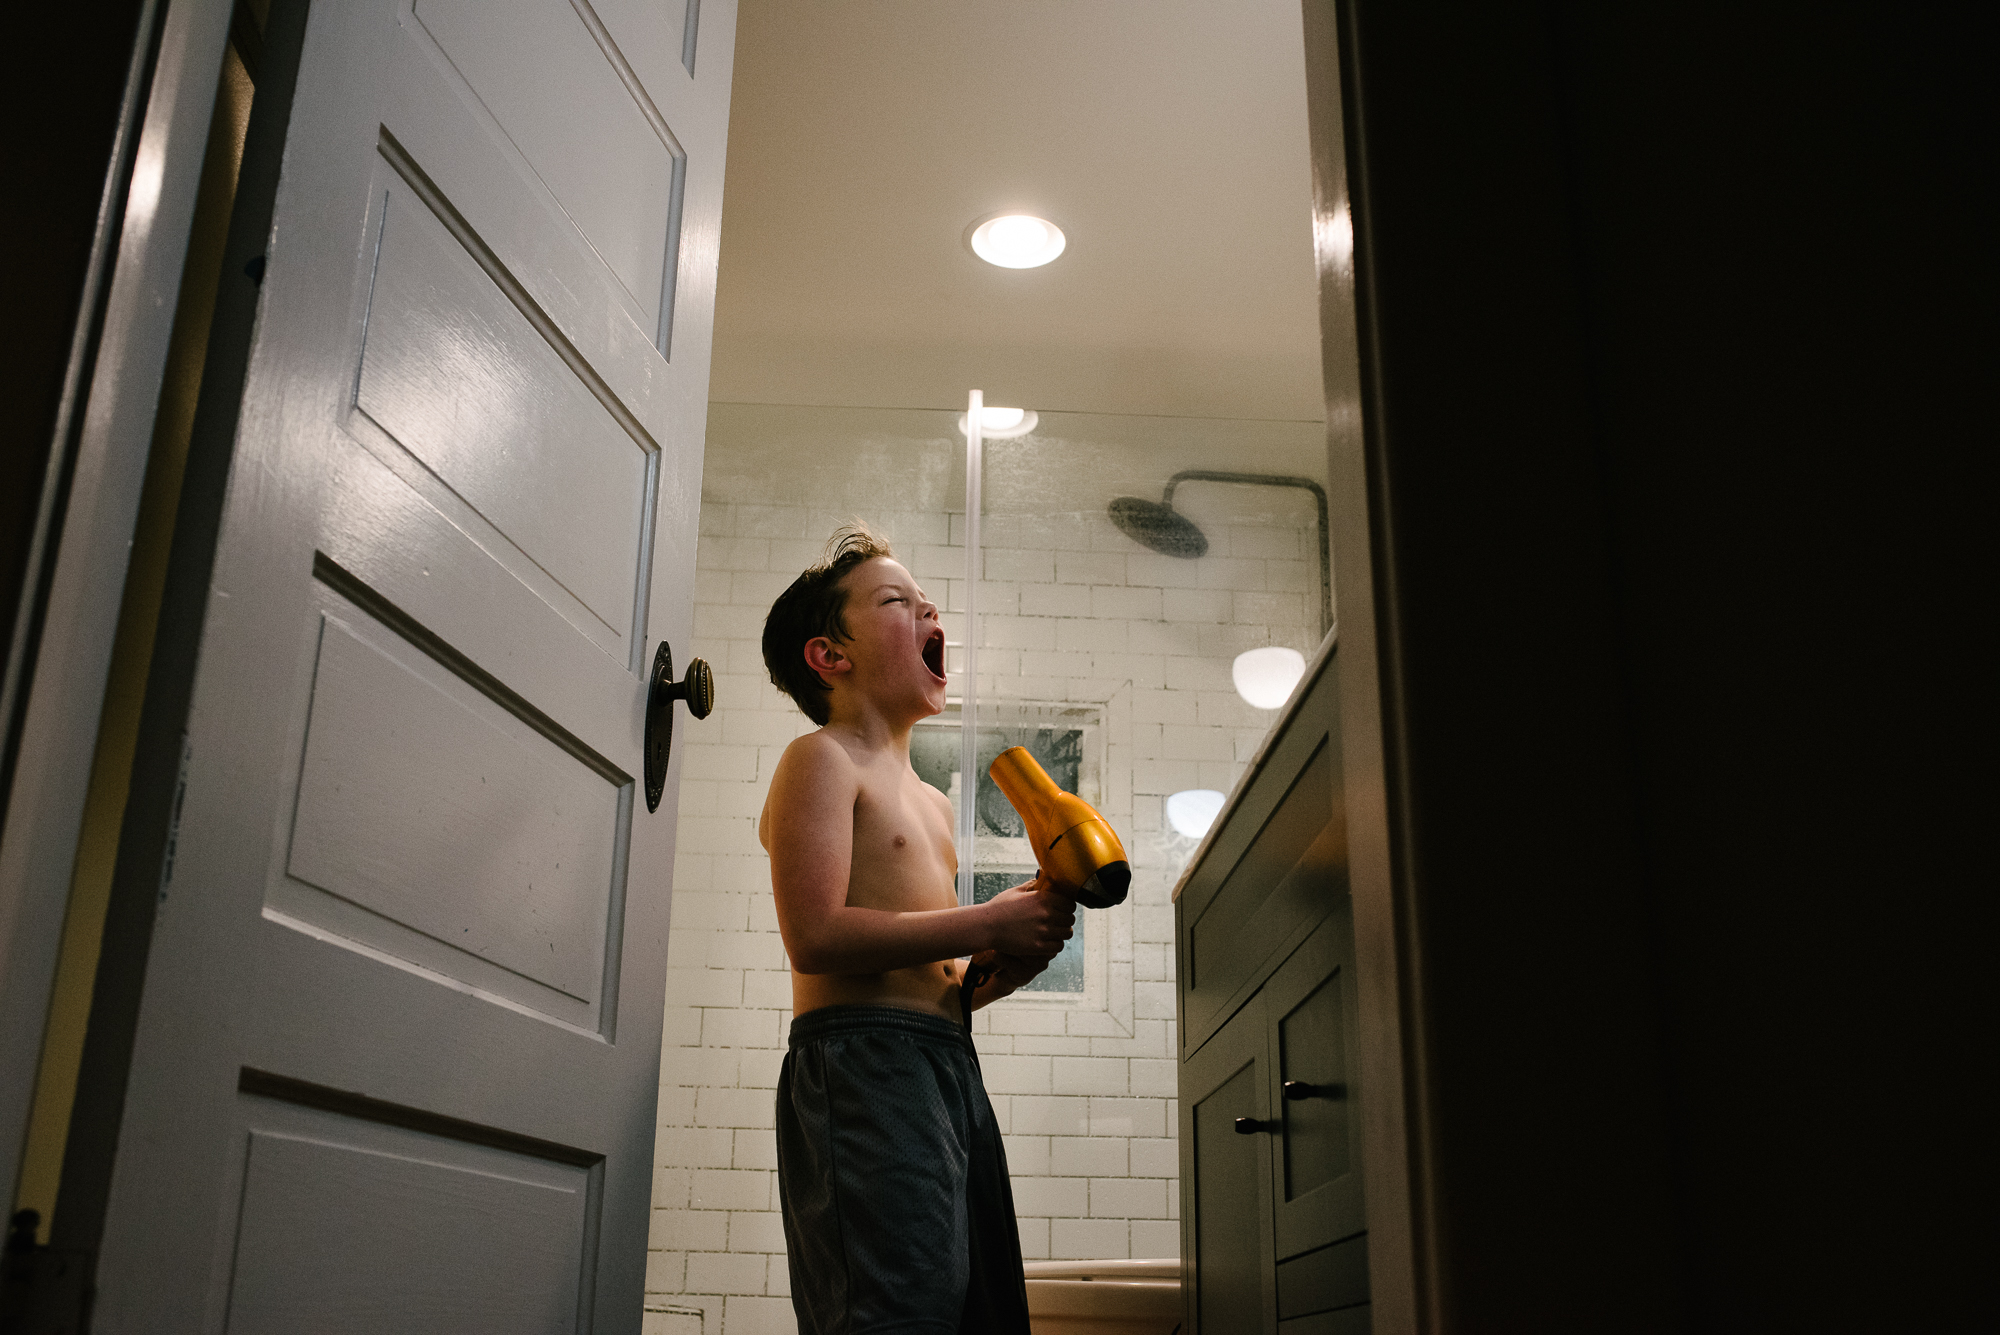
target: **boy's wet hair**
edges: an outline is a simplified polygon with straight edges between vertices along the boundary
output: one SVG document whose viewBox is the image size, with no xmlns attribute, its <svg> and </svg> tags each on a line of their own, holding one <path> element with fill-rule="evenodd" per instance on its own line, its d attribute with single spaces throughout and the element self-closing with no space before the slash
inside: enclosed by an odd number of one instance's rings
<svg viewBox="0 0 2000 1335">
<path fill-rule="evenodd" d="M 768 615 L 762 637 L 762 653 L 773 684 L 793 700 L 814 723 L 824 726 L 830 718 L 828 699 L 832 687 L 805 663 L 802 650 L 807 642 L 822 635 L 843 642 L 847 636 L 844 615 L 847 594 L 842 585 L 847 575 L 866 560 L 894 555 L 888 543 L 859 521 L 839 528 L 830 539 L 821 562 L 806 570 L 778 597 Z"/>
</svg>

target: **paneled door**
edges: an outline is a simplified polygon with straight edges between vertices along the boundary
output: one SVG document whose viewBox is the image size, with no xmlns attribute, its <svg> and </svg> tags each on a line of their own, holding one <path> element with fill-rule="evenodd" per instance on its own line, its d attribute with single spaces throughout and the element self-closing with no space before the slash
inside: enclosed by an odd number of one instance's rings
<svg viewBox="0 0 2000 1335">
<path fill-rule="evenodd" d="M 673 793 L 649 816 L 640 779 L 645 669 L 663 638 L 686 663 L 734 14 L 725 1 L 673 0 L 311 0 L 298 63 L 187 713 L 178 810 L 161 876 L 100 1239 L 96 1331 L 636 1332 L 640 1324 L 673 844 Z"/>
<path fill-rule="evenodd" d="M 1262 1131 L 1271 1125 L 1270 1070 L 1266 1041 L 1267 1015 L 1262 997 L 1253 998 L 1181 1067 L 1179 1087 L 1183 1209 L 1185 1328 L 1206 1335 L 1250 1335 L 1277 1330 L 1277 1297 L 1271 1258 L 1274 1250 L 1271 1184 L 1272 1155 L 1270 1137 Z"/>
<path fill-rule="evenodd" d="M 1343 901 L 1181 1068 L 1184 1251 L 1188 1260 L 1187 1327 L 1197 1335 L 1239 1335 L 1259 1331 L 1286 1335 L 1365 1335 L 1370 1328 L 1367 1240 L 1360 1164 L 1359 1089 L 1350 1056 L 1357 1044 L 1351 915 Z"/>
<path fill-rule="evenodd" d="M 1299 949 L 1274 973 L 1258 995 L 1265 1008 L 1271 1117 L 1265 1128 L 1271 1143 L 1271 1198 L 1273 1202 L 1277 1309 L 1280 1335 L 1365 1335 L 1370 1326 L 1366 1223 L 1361 1168 L 1360 1088 L 1351 1055 L 1358 1046 L 1351 912 L 1344 898 Z"/>
</svg>

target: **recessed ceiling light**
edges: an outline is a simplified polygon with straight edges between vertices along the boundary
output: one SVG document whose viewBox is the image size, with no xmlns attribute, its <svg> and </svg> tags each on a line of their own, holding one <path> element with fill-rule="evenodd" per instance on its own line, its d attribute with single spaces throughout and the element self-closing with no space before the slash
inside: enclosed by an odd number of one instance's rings
<svg viewBox="0 0 2000 1335">
<path fill-rule="evenodd" d="M 982 436 L 987 439 L 1003 439 L 1023 436 L 1033 431 L 1038 423 L 1038 415 L 1035 411 L 1009 407 L 983 407 L 981 413 Z M 961 413 L 957 420 L 957 429 L 962 436 L 967 431 L 967 416 Z"/>
<path fill-rule="evenodd" d="M 1047 220 L 1024 214 L 1006 214 L 978 221 L 970 230 L 967 240 L 975 255 L 997 266 L 1018 269 L 1037 267 L 1049 263 L 1064 252 L 1066 239 L 1061 229 Z"/>
</svg>

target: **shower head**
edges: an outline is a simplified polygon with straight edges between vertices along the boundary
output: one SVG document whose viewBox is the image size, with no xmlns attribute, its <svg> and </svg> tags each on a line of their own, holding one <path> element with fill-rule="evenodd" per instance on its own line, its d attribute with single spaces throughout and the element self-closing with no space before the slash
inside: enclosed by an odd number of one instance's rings
<svg viewBox="0 0 2000 1335">
<path fill-rule="evenodd" d="M 1207 482 L 1299 488 L 1315 497 L 1318 524 L 1315 544 L 1319 549 L 1321 596 L 1320 614 L 1322 633 L 1332 628 L 1332 594 L 1326 489 L 1311 478 L 1193 469 L 1179 471 L 1167 481 L 1161 502 L 1153 502 L 1130 496 L 1113 499 L 1108 506 L 1110 520 L 1124 533 L 1155 552 L 1186 559 L 1202 558 L 1209 550 L 1209 540 L 1197 525 L 1173 508 L 1174 491 L 1184 482 Z"/>
<path fill-rule="evenodd" d="M 1153 502 L 1130 496 L 1113 499 L 1108 506 L 1110 519 L 1122 531 L 1139 543 L 1162 554 L 1188 559 L 1198 558 L 1206 554 L 1209 544 L 1201 529 L 1166 502 Z"/>
</svg>

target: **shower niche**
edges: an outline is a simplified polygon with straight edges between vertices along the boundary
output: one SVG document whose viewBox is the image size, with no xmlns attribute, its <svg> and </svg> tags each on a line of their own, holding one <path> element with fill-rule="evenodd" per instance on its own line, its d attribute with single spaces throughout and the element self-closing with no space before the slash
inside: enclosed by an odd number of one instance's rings
<svg viewBox="0 0 2000 1335">
<path fill-rule="evenodd" d="M 1105 708 L 1091 704 L 1006 701 L 979 705 L 976 735 L 977 783 L 971 787 L 974 810 L 972 860 L 975 903 L 1034 877 L 1037 863 L 1019 817 L 987 772 L 996 755 L 1013 745 L 1027 748 L 1059 787 L 1096 806 L 1103 805 L 1106 743 Z M 1015 996 L 1022 1000 L 1103 1005 L 1106 954 L 1101 915 L 1079 911 L 1075 934 L 1049 968 Z M 956 706 L 912 729 L 911 762 L 919 777 L 950 797 L 956 819 L 968 789 L 961 771 L 961 716 Z"/>
</svg>

